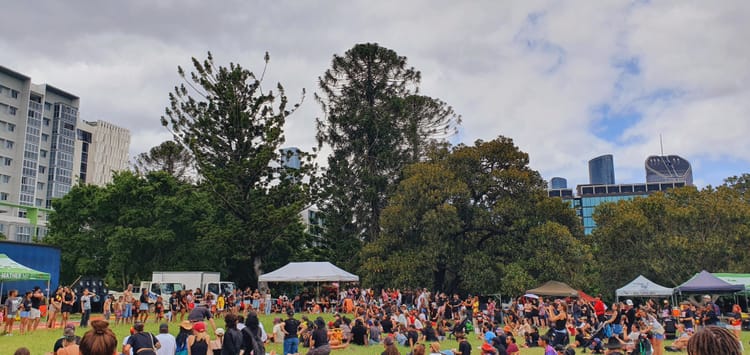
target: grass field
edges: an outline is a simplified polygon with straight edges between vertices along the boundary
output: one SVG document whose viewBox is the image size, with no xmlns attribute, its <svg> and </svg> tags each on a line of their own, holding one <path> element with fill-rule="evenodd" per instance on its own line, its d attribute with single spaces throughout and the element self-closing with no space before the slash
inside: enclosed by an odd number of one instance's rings
<svg viewBox="0 0 750 355">
<path fill-rule="evenodd" d="M 0 336 L 0 355 L 12 355 L 15 350 L 20 347 L 26 347 L 30 350 L 32 355 L 43 355 L 51 352 L 55 341 L 62 335 L 62 329 L 39 329 L 32 334 L 20 335 L 16 331 L 13 336 Z M 366 355 L 380 354 L 383 350 L 383 346 L 369 346 L 365 347 L 350 345 L 347 349 L 335 350 L 331 354 L 346 355 Z M 129 326 L 124 325 L 114 326 L 110 325 L 120 341 L 129 333 Z M 261 316 L 261 321 L 267 331 L 271 331 L 273 318 L 281 315 Z M 743 332 L 742 337 L 745 348 L 744 354 L 750 354 L 750 332 Z M 529 355 L 542 355 L 543 351 L 539 348 L 522 349 L 520 354 Z M 441 343 L 441 350 L 457 348 L 457 343 L 454 339 Z M 146 330 L 153 333 L 158 334 L 158 325 L 150 320 L 146 325 Z M 475 349 L 471 354 L 480 354 L 478 348 L 481 344 L 481 340 L 471 337 L 470 341 Z M 282 354 L 282 344 L 271 344 L 266 347 L 267 351 L 275 350 L 277 354 Z M 178 323 L 170 323 L 170 333 L 176 335 L 178 328 Z M 224 327 L 223 319 L 216 319 L 217 327 Z M 76 333 L 81 336 L 85 333 L 84 329 L 77 328 Z M 400 347 L 401 354 L 406 354 L 409 350 L 404 347 Z M 308 349 L 300 347 L 300 351 L 303 355 Z M 671 341 L 666 341 L 664 345 L 669 345 Z M 94 319 L 100 315 L 92 315 Z M 333 317 L 327 315 L 327 320 Z M 74 321 L 79 320 L 75 317 Z"/>
</svg>

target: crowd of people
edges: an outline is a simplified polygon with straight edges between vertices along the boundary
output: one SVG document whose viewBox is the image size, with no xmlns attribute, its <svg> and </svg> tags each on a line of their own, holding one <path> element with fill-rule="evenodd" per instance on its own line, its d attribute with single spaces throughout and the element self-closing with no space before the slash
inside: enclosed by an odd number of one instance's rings
<svg viewBox="0 0 750 355">
<path fill-rule="evenodd" d="M 726 314 L 729 327 L 719 327 L 721 312 L 711 296 L 706 295 L 699 301 L 685 302 L 675 307 L 650 300 L 636 305 L 631 299 L 606 305 L 599 294 L 591 303 L 580 299 L 547 299 L 529 295 L 520 297 L 504 307 L 492 299 L 480 300 L 478 296 L 461 297 L 457 294 L 433 293 L 425 289 L 402 292 L 394 288 L 378 292 L 368 289 L 351 288 L 321 297 L 313 297 L 305 293 L 289 298 L 283 295 L 275 299 L 258 291 L 202 296 L 199 291 L 174 293 L 165 304 L 160 300 L 150 308 L 147 290 L 136 298 L 129 286 L 121 297 L 104 301 L 104 319 L 91 322 L 93 335 L 108 335 L 108 321 L 113 314 L 115 323 L 131 324 L 131 335 L 118 344 L 123 354 L 158 355 L 258 354 L 265 353 L 265 345 L 270 342 L 282 345 L 284 355 L 301 353 L 303 347 L 311 355 L 328 355 L 333 350 L 353 345 L 382 347 L 381 353 L 385 355 L 408 353 L 413 355 L 438 354 L 471 355 L 472 349 L 469 340 L 473 338 L 481 342 L 480 352 L 484 355 L 519 355 L 524 347 L 543 347 L 545 355 L 584 352 L 611 354 L 661 355 L 666 351 L 684 351 L 696 346 L 705 352 L 709 339 L 700 332 L 715 332 L 714 338 L 730 334 L 733 345 L 741 351 L 739 305 Z M 82 354 L 83 338 L 75 338 L 75 324 L 68 322 L 71 302 L 80 302 L 82 313 L 80 327 L 87 327 L 90 308 L 87 289 L 78 300 L 63 287 L 49 302 L 57 309 L 48 313 L 48 323 L 54 328 L 58 312 L 64 321 L 63 337 L 55 344 L 55 355 Z M 16 312 L 28 312 L 44 303 L 44 297 L 37 287 L 18 302 L 17 291 L 10 291 L 4 308 L 6 333 L 12 334 Z M 144 331 L 144 323 L 149 320 L 149 313 L 155 313 L 154 321 L 160 323 L 160 335 L 151 335 Z M 285 319 L 276 316 L 267 333 L 257 314 L 266 312 L 286 315 Z M 676 340 L 666 347 L 667 322 L 676 322 L 675 331 Z M 34 331 L 34 325 L 29 314 L 25 314 L 22 332 Z M 452 338 L 458 341 L 457 349 L 441 349 L 441 342 Z M 179 322 L 179 331 L 176 337 L 169 334 L 169 321 Z M 215 318 L 224 318 L 224 328 L 217 328 Z M 332 320 L 326 322 L 321 313 L 333 312 Z"/>
</svg>

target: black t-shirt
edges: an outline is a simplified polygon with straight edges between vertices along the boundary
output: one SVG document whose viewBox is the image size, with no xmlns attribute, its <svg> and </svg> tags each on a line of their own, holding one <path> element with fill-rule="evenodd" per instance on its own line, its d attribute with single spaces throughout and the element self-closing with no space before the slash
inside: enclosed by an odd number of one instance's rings
<svg viewBox="0 0 750 355">
<path fill-rule="evenodd" d="M 158 339 L 150 333 L 144 332 L 139 332 L 129 337 L 128 343 L 132 348 L 133 354 L 146 355 L 155 355 L 155 345 L 158 344 Z M 144 350 L 139 352 L 140 349 L 154 349 L 154 351 L 148 351 Z"/>
<path fill-rule="evenodd" d="M 411 345 L 418 343 L 419 339 L 419 333 L 415 330 L 409 330 L 406 334 L 407 339 L 406 344 L 410 344 L 409 340 L 410 341 L 411 339 Z"/>
<path fill-rule="evenodd" d="M 365 345 L 367 334 L 367 328 L 360 324 L 358 324 L 353 327 L 351 331 L 352 333 L 352 343 L 359 345 Z"/>
<path fill-rule="evenodd" d="M 388 318 L 385 318 L 381 323 L 382 328 L 384 333 L 392 333 L 393 329 L 393 325 L 392 321 Z"/>
<path fill-rule="evenodd" d="M 289 339 L 296 338 L 298 337 L 297 333 L 300 322 L 294 318 L 290 318 L 284 321 L 284 329 L 288 334 L 285 335 L 284 339 Z"/>
<path fill-rule="evenodd" d="M 327 330 L 323 328 L 318 328 L 320 329 L 315 329 L 312 333 L 312 340 L 313 338 L 315 348 L 328 344 L 328 341 Z"/>
<path fill-rule="evenodd" d="M 434 328 L 432 327 L 425 327 L 422 331 L 423 334 L 427 342 L 434 342 L 438 341 L 436 333 Z"/>
<path fill-rule="evenodd" d="M 458 352 L 459 350 L 460 355 L 470 355 L 471 353 L 471 344 L 467 341 L 464 340 L 459 343 Z"/>
<path fill-rule="evenodd" d="M 39 309 L 41 304 L 41 299 L 42 301 L 43 296 L 39 295 L 36 294 L 38 293 L 33 293 L 31 299 L 31 307 L 35 309 Z"/>
</svg>

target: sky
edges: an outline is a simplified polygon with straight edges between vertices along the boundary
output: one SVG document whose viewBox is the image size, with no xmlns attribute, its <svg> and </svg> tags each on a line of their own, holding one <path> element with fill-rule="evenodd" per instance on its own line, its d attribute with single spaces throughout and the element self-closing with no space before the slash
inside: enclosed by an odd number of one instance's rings
<svg viewBox="0 0 750 355">
<path fill-rule="evenodd" d="M 238 63 L 259 73 L 266 50 L 272 56 L 265 79 L 269 88 L 281 82 L 291 102 L 302 101 L 301 108 L 288 118 L 285 130 L 287 145 L 309 150 L 315 146 L 315 118 L 324 115 L 311 94 L 318 90 L 317 80 L 330 66 L 333 54 L 341 55 L 358 43 L 374 42 L 397 52 L 422 73 L 421 93 L 448 102 L 463 119 L 461 130 L 451 141 L 471 144 L 478 139 L 490 140 L 502 135 L 510 138 L 530 156 L 530 166 L 548 180 L 555 176 L 567 177 L 569 187 L 588 182 L 588 160 L 603 154 L 614 154 L 616 183 L 645 182 L 645 157 L 660 154 L 662 136 L 664 154 L 677 154 L 691 162 L 696 186 L 720 185 L 726 177 L 750 172 L 750 44 L 750 1 L 470 1 L 252 1 L 144 0 L 122 1 L 40 1 L 3 3 L 0 43 L 0 64 L 31 77 L 34 83 L 47 83 L 80 96 L 80 119 L 108 121 L 131 130 L 131 155 L 135 156 L 172 137 L 159 123 L 172 88 L 181 83 L 176 66 L 190 68 L 192 56 L 203 60 L 210 50 L 218 64 Z"/>
</svg>

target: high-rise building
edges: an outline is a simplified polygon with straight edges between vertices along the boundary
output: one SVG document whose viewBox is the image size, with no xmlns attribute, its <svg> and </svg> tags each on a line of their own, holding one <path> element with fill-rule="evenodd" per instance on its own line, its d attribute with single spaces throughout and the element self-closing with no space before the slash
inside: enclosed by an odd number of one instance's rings
<svg viewBox="0 0 750 355">
<path fill-rule="evenodd" d="M 79 98 L 75 95 L 48 84 L 33 84 L 29 77 L 0 65 L 0 232 L 12 241 L 30 242 L 36 236 L 42 238 L 46 233 L 46 215 L 53 199 L 62 197 L 75 185 L 74 173 L 81 168 L 73 163 L 81 155 L 76 150 L 76 137 L 78 121 Z"/>
<path fill-rule="evenodd" d="M 686 159 L 676 155 L 669 155 L 665 156 L 650 156 L 645 160 L 646 180 L 649 183 L 674 182 L 683 182 L 687 185 L 693 185 L 692 167 Z"/>
<path fill-rule="evenodd" d="M 76 153 L 74 164 L 75 169 L 74 174 L 77 182 L 102 186 L 112 181 L 114 172 L 128 169 L 128 161 L 130 141 L 130 132 L 126 129 L 104 121 L 99 120 L 94 122 L 82 121 L 78 123 L 76 146 Z"/>
<path fill-rule="evenodd" d="M 590 184 L 603 185 L 615 184 L 615 178 L 613 157 L 611 154 L 607 154 L 591 159 L 588 164 L 589 168 L 589 176 Z"/>
<path fill-rule="evenodd" d="M 285 167 L 298 170 L 301 168 L 300 151 L 297 147 L 289 147 L 280 149 L 281 159 Z"/>
<path fill-rule="evenodd" d="M 559 177 L 552 177 L 550 181 L 550 189 L 567 189 L 567 181 L 565 178 Z"/>
</svg>

